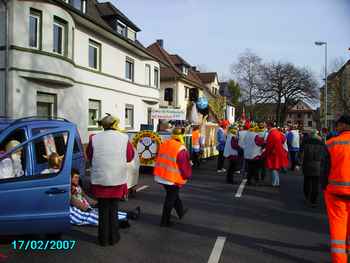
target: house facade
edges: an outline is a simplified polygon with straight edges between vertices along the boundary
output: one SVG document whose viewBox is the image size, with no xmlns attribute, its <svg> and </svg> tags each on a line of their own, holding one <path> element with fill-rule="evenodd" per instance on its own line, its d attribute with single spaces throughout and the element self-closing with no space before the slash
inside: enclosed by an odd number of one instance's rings
<svg viewBox="0 0 350 263">
<path fill-rule="evenodd" d="M 327 92 L 327 124 L 328 128 L 334 128 L 335 123 L 338 118 L 343 114 L 347 113 L 348 115 L 350 112 L 350 104 L 349 100 L 350 92 L 350 59 L 336 72 L 334 72 L 327 77 L 327 85 L 328 83 Z M 321 88 L 320 101 L 320 118 L 321 126 L 324 127 L 325 125 L 325 98 L 324 93 L 325 89 L 324 86 Z"/>
<path fill-rule="evenodd" d="M 288 111 L 286 122 L 288 124 L 298 125 L 299 127 L 303 127 L 304 130 L 307 131 L 318 128 L 317 111 L 313 109 L 306 103 L 301 101 Z"/>
<path fill-rule="evenodd" d="M 150 52 L 162 62 L 162 66 L 160 68 L 160 108 L 171 108 L 180 109 L 186 112 L 187 120 L 190 120 L 191 104 L 196 101 L 199 96 L 203 96 L 205 87 L 200 78 L 197 71 L 187 62 L 183 58 L 176 54 L 171 54 L 165 49 L 163 40 L 158 40 L 147 48 Z M 198 113 L 197 119 L 198 123 L 202 122 L 203 115 Z"/>
<path fill-rule="evenodd" d="M 107 112 L 120 118 L 122 128 L 131 131 L 139 131 L 141 124 L 157 124 L 151 118 L 151 108 L 159 108 L 160 88 L 160 64 L 157 58 L 138 42 L 137 37 L 140 29 L 112 4 L 108 2 L 100 3 L 96 0 L 49 0 L 35 1 L 13 0 L 8 2 L 8 26 L 9 30 L 8 39 L 8 65 L 3 64 L 6 50 L 6 39 L 0 33 L 0 87 L 1 95 L 6 94 L 6 98 L 0 102 L 0 109 L 3 114 L 6 105 L 7 116 L 17 117 L 34 115 L 43 116 L 59 116 L 70 120 L 78 125 L 83 141 L 87 141 L 89 133 L 99 130 L 97 122 Z M 5 16 L 0 15 L 0 32 L 5 32 Z M 4 6 L 0 6 L 0 14 L 5 14 Z M 5 78 L 9 84 L 5 87 Z"/>
<path fill-rule="evenodd" d="M 227 100 L 225 112 L 225 119 L 227 119 L 230 123 L 234 123 L 236 120 L 236 108 L 230 103 L 229 103 L 231 95 L 228 89 L 228 82 L 220 82 L 219 85 L 219 94 L 224 97 L 228 99 Z"/>
</svg>

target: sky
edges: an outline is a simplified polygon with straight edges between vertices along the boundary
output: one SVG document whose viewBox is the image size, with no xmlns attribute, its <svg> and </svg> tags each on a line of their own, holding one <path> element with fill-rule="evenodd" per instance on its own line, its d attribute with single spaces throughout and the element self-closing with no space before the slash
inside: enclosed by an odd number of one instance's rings
<svg viewBox="0 0 350 263">
<path fill-rule="evenodd" d="M 170 53 L 177 53 L 192 65 L 211 71 L 218 72 L 220 78 L 227 78 L 232 77 L 229 66 L 236 62 L 239 55 L 247 49 L 249 49 L 261 57 L 266 62 L 274 61 L 291 62 L 298 66 L 310 68 L 320 81 L 324 67 L 324 47 L 314 46 L 315 41 L 326 41 L 328 45 L 328 53 L 329 67 L 332 68 L 332 61 L 337 58 L 350 59 L 350 0 L 110 0 L 142 30 L 138 35 L 138 39 L 147 46 L 159 39 L 163 39 L 165 49 Z"/>
</svg>

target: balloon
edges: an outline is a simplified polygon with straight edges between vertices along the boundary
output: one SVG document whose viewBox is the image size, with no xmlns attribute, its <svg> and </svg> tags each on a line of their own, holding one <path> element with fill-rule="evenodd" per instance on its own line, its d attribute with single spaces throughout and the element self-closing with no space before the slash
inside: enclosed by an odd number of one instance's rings
<svg viewBox="0 0 350 263">
<path fill-rule="evenodd" d="M 208 101 L 206 97 L 199 97 L 196 103 L 196 104 L 198 108 L 198 109 L 202 110 L 208 107 Z"/>
</svg>

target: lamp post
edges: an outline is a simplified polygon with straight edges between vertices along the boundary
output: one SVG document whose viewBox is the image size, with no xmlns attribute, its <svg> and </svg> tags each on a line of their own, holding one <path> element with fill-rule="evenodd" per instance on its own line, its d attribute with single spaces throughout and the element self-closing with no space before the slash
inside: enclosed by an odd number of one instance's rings
<svg viewBox="0 0 350 263">
<path fill-rule="evenodd" d="M 315 45 L 320 46 L 325 46 L 325 80 L 324 101 L 325 107 L 324 105 L 325 119 L 325 128 L 329 127 L 328 126 L 327 116 L 328 114 L 328 90 L 327 83 L 328 85 L 327 76 L 327 42 L 317 41 L 316 40 Z"/>
</svg>

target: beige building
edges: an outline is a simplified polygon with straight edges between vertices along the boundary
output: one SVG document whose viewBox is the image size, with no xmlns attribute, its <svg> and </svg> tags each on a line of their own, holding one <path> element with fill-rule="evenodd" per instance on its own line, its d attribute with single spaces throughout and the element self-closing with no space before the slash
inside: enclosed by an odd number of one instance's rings
<svg viewBox="0 0 350 263">
<path fill-rule="evenodd" d="M 350 59 L 336 72 L 334 72 L 327 77 L 328 88 L 327 97 L 328 102 L 327 113 L 327 120 L 329 128 L 333 128 L 336 120 L 344 113 L 350 113 L 350 104 L 349 100 L 350 90 Z M 323 128 L 325 122 L 324 118 L 325 114 L 325 109 L 324 105 L 325 101 L 324 94 L 324 87 L 321 88 L 320 104 L 321 124 Z"/>
<path fill-rule="evenodd" d="M 294 106 L 291 110 L 289 110 L 287 115 L 286 122 L 288 124 L 298 125 L 299 127 L 303 127 L 303 130 L 307 131 L 313 129 L 317 128 L 316 111 L 310 106 L 307 103 L 303 102 L 299 102 L 298 104 Z"/>
<path fill-rule="evenodd" d="M 164 47 L 164 40 L 158 40 L 146 49 L 156 57 L 157 57 L 162 64 L 160 68 L 160 107 L 180 109 L 187 113 L 187 121 L 189 118 L 191 106 L 197 101 L 198 97 L 206 97 L 209 99 L 216 98 L 219 93 L 219 83 L 216 73 L 202 73 L 198 71 L 187 62 L 180 56 L 176 54 L 170 54 Z M 208 118 L 212 121 L 216 121 L 217 119 L 211 111 Z M 203 115 L 198 112 L 198 123 L 202 123 L 203 119 Z"/>
</svg>

